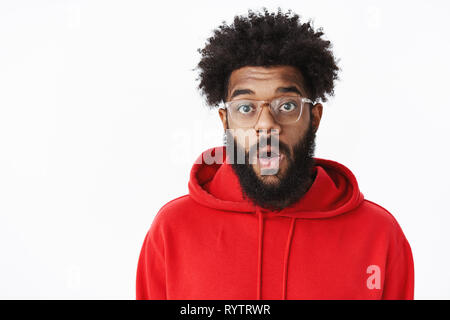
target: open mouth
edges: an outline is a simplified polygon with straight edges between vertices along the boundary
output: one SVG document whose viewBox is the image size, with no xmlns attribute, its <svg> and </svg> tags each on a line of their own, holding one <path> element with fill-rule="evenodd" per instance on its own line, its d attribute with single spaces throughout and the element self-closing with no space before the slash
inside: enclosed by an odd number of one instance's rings
<svg viewBox="0 0 450 320">
<path fill-rule="evenodd" d="M 258 160 L 260 168 L 265 169 L 275 169 L 279 168 L 279 163 L 284 159 L 284 155 L 279 153 L 278 152 L 274 150 L 272 150 L 268 149 L 260 151 L 260 152 L 258 156 Z"/>
</svg>

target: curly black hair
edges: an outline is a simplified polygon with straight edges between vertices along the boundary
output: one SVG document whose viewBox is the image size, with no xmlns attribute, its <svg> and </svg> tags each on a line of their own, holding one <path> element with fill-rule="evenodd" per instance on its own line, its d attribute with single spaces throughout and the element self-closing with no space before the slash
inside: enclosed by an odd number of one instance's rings
<svg viewBox="0 0 450 320">
<path fill-rule="evenodd" d="M 229 26 L 223 20 L 221 26 L 213 31 L 214 35 L 209 38 L 204 48 L 196 50 L 201 54 L 201 59 L 195 69 L 200 69 L 198 88 L 205 97 L 208 105 L 214 107 L 225 101 L 227 94 L 229 77 L 233 70 L 246 66 L 262 66 L 267 67 L 279 65 L 287 65 L 294 66 L 302 73 L 307 91 L 312 99 L 317 100 L 327 101 L 326 95 L 334 96 L 334 81 L 338 79 L 339 66 L 331 50 L 331 42 L 320 38 L 324 34 L 321 27 L 314 31 L 311 19 L 306 23 L 300 23 L 298 14 L 291 15 L 292 9 L 283 14 L 279 6 L 277 13 L 269 13 L 266 8 L 262 7 L 264 13 L 258 13 L 248 9 L 248 16 L 234 16 L 234 23 Z"/>
</svg>

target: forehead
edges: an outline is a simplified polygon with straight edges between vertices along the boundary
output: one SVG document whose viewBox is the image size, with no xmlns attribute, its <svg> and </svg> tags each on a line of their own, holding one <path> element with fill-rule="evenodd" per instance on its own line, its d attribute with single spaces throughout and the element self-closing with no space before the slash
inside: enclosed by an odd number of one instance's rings
<svg viewBox="0 0 450 320">
<path fill-rule="evenodd" d="M 238 86 L 251 85 L 257 86 L 260 85 L 270 86 L 271 81 L 274 85 L 282 83 L 298 85 L 300 89 L 304 89 L 304 79 L 300 71 L 296 68 L 292 66 L 272 66 L 268 67 L 256 66 L 246 66 L 232 71 L 229 81 L 228 92 L 230 93 L 233 88 Z"/>
</svg>

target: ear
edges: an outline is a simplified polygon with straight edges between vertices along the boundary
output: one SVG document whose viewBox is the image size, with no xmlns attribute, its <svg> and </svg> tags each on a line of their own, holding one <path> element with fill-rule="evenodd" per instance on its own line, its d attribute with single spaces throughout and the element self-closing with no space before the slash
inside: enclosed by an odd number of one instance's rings
<svg viewBox="0 0 450 320">
<path fill-rule="evenodd" d="M 221 121 L 223 125 L 224 130 L 228 129 L 227 128 L 227 111 L 228 110 L 219 108 L 218 111 Z"/>
<path fill-rule="evenodd" d="M 317 132 L 321 119 L 322 115 L 323 107 L 321 103 L 316 103 L 312 108 L 311 110 L 312 124 L 314 128 L 314 131 Z"/>
</svg>

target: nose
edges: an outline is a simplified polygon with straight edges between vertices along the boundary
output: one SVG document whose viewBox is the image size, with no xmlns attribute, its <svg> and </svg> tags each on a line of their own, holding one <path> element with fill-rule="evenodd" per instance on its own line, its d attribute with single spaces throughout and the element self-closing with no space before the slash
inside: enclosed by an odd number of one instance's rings
<svg viewBox="0 0 450 320">
<path fill-rule="evenodd" d="M 281 127 L 275 120 L 272 114 L 271 115 L 270 107 L 267 103 L 261 107 L 262 109 L 256 124 L 255 125 L 255 129 L 258 134 L 258 136 L 260 131 L 264 132 L 266 130 L 269 135 L 272 129 L 278 130 L 279 134 L 281 133 Z"/>
</svg>

